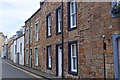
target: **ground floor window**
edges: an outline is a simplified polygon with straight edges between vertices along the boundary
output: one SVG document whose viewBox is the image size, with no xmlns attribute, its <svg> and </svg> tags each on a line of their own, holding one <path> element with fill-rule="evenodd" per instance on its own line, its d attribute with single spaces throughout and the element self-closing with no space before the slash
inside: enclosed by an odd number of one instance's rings
<svg viewBox="0 0 120 80">
<path fill-rule="evenodd" d="M 26 49 L 26 64 L 28 64 L 28 49 Z"/>
<path fill-rule="evenodd" d="M 77 68 L 78 65 L 77 62 L 78 64 L 77 59 L 77 54 L 78 56 L 77 47 L 77 41 L 71 41 L 73 42 L 69 42 L 68 45 L 68 67 L 69 73 L 73 74 L 77 74 L 78 70 L 77 72 L 78 69 Z"/>
</svg>

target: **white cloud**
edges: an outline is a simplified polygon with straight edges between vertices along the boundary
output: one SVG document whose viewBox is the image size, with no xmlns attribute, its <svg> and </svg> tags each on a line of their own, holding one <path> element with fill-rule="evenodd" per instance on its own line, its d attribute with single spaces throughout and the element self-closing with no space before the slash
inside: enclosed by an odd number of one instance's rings
<svg viewBox="0 0 120 80">
<path fill-rule="evenodd" d="M 39 10 L 39 2 L 41 1 L 37 0 L 18 0 L 20 1 L 16 0 L 0 0 L 0 32 L 2 32 L 9 36 L 9 37 L 15 34 L 16 31 L 19 30 L 20 26 L 23 26 L 25 21 L 30 17 L 31 17 L 33 13 L 37 11 L 38 8 Z"/>
</svg>

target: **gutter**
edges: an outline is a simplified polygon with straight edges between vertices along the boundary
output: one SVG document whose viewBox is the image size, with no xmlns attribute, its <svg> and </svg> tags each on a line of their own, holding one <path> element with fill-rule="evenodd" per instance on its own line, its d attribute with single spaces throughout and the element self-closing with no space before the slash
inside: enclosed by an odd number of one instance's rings
<svg viewBox="0 0 120 80">
<path fill-rule="evenodd" d="M 29 28 L 29 36 L 28 40 L 29 44 L 29 50 L 28 48 L 29 52 L 28 50 L 29 54 L 29 60 L 28 58 L 29 63 L 28 64 L 31 69 L 32 67 L 30 64 L 30 55 L 31 57 L 30 53 L 30 49 L 31 45 L 30 46 L 31 42 L 30 40 L 31 36 L 30 38 L 31 34 L 31 29 L 30 31 L 31 27 L 31 18 L 29 24 L 30 25 Z"/>
<path fill-rule="evenodd" d="M 62 1 L 61 3 L 62 7 L 62 17 L 61 15 L 62 19 L 61 17 L 62 29 L 62 78 L 64 78 L 64 72 L 63 74 L 64 68 L 64 47 L 63 49 L 64 45 L 64 41 L 63 28 L 63 0 Z"/>
</svg>

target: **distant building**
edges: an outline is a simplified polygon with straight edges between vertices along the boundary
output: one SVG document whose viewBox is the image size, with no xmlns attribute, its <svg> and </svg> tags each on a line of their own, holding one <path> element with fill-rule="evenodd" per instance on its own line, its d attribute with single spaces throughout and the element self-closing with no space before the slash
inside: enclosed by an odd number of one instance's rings
<svg viewBox="0 0 120 80">
<path fill-rule="evenodd" d="M 4 42 L 2 44 L 2 58 L 3 56 L 6 60 L 8 57 L 8 39 L 6 38 Z"/>
<path fill-rule="evenodd" d="M 12 60 L 13 48 L 14 36 L 12 37 L 8 40 L 8 59 L 11 60 Z"/>
<path fill-rule="evenodd" d="M 14 35 L 14 40 L 12 46 L 11 44 L 12 49 L 10 49 L 14 52 L 11 54 L 13 62 L 21 65 L 24 65 L 24 27 L 23 27 L 18 31 L 17 30 L 16 35 Z"/>
<path fill-rule="evenodd" d="M 0 57 L 2 54 L 2 44 L 5 40 L 7 37 L 8 36 L 5 36 L 1 31 L 0 34 Z"/>
</svg>

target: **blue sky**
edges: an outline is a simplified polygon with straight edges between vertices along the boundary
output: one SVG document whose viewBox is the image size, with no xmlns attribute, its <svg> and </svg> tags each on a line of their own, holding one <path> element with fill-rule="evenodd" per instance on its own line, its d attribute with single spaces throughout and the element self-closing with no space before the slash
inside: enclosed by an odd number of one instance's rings
<svg viewBox="0 0 120 80">
<path fill-rule="evenodd" d="M 24 22 L 31 16 L 32 16 L 33 13 L 34 15 L 35 10 L 36 12 L 38 8 L 39 10 L 39 4 L 40 0 L 18 0 L 20 1 L 16 0 L 0 0 L 0 32 L 3 32 L 6 36 L 7 34 L 8 38 L 15 34 L 17 30 L 19 30 L 21 26 L 24 26 Z"/>
</svg>

